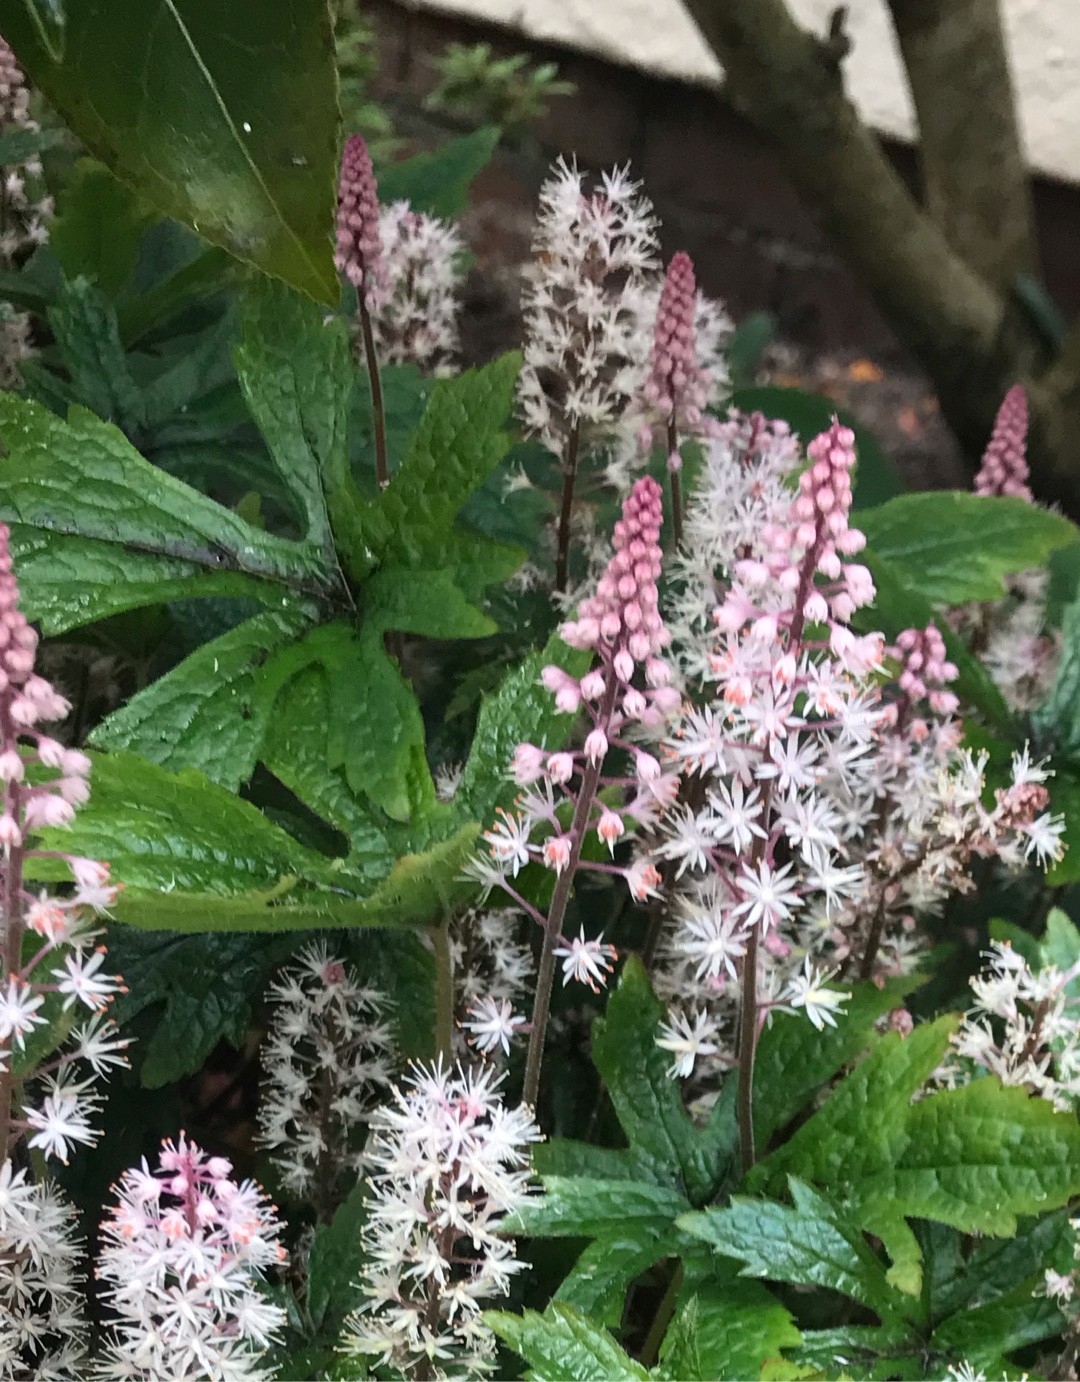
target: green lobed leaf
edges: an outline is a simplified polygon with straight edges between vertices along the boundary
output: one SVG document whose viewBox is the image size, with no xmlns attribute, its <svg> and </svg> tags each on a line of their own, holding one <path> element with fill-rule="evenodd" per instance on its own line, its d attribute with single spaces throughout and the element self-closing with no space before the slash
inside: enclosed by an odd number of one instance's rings
<svg viewBox="0 0 1080 1382">
<path fill-rule="evenodd" d="M 728 1148 L 697 1128 L 682 1105 L 678 1084 L 667 1075 L 668 1057 L 655 1041 L 664 1012 L 637 957 L 631 955 L 610 998 L 605 1016 L 596 1020 L 593 1027 L 593 1057 L 603 1078 L 640 1171 L 658 1184 L 678 1187 L 693 1205 L 708 1201 L 727 1168 Z"/>
<path fill-rule="evenodd" d="M 139 693 L 95 728 L 88 741 L 96 748 L 128 749 L 168 769 L 197 768 L 216 784 L 235 790 L 252 776 L 281 688 L 306 661 L 306 653 L 294 641 L 311 623 L 311 610 L 297 605 L 280 612 L 265 611 L 201 647 L 170 672 Z"/>
<path fill-rule="evenodd" d="M 687 1291 L 661 1348 L 662 1365 L 657 1374 L 679 1382 L 693 1375 L 703 1382 L 719 1382 L 723 1379 L 739 1380 L 759 1377 L 767 1360 L 780 1358 L 781 1350 L 797 1347 L 802 1337 L 790 1314 L 759 1282 L 739 1280 L 705 1281 Z M 691 1311 L 696 1314 L 695 1345 L 700 1371 L 692 1375 L 675 1366 L 681 1360 L 675 1346 L 686 1328 L 685 1315 Z"/>
<path fill-rule="evenodd" d="M 237 257 L 333 306 L 339 299 L 331 249 L 336 173 L 337 110 L 331 26 L 327 8 L 310 0 L 283 0 L 269 7 L 254 0 L 233 0 L 225 7 L 212 0 L 109 0 L 67 0 L 59 33 L 41 23 L 37 0 L 15 0 L 5 12 L 4 33 L 22 66 L 88 148 L 159 211 L 183 221 Z"/>
<path fill-rule="evenodd" d="M 0 516 L 10 524 L 25 612 L 52 635 L 116 612 L 189 595 L 246 595 L 279 608 L 290 592 L 324 596 L 331 594 L 335 577 L 312 547 L 269 535 L 143 459 L 116 428 L 80 408 L 73 408 L 66 423 L 35 403 L 0 393 L 0 438 L 6 450 L 0 460 Z"/>
<path fill-rule="evenodd" d="M 624 1379 L 642 1379 L 649 1376 L 644 1367 L 629 1356 L 606 1331 L 566 1304 L 553 1302 L 543 1315 L 528 1309 L 520 1316 L 501 1311 L 486 1311 L 483 1316 L 485 1323 L 530 1365 L 533 1376 L 545 1382 L 620 1382 Z"/>
<path fill-rule="evenodd" d="M 1058 1305 L 1043 1294 L 1044 1273 L 1041 1267 L 1011 1291 L 984 1305 L 966 1309 L 947 1320 L 934 1331 L 931 1344 L 978 1369 L 994 1367 L 1002 1356 L 1059 1335 L 1067 1329 L 1067 1322 Z"/>
<path fill-rule="evenodd" d="M 559 1286 L 553 1299 L 568 1305 L 606 1327 L 617 1329 L 623 1317 L 627 1290 L 635 1280 L 663 1259 L 677 1255 L 686 1248 L 686 1241 L 669 1224 L 662 1230 L 640 1222 L 616 1226 L 586 1247 Z"/>
<path fill-rule="evenodd" d="M 1045 1213 L 1021 1223 L 1014 1237 L 1002 1239 L 982 1239 L 965 1254 L 961 1252 L 963 1241 L 955 1231 L 942 1228 L 956 1246 L 956 1261 L 951 1263 L 952 1272 L 938 1271 L 931 1282 L 930 1317 L 935 1322 L 947 1321 L 952 1316 L 959 1321 L 972 1307 L 994 1303 L 1028 1281 L 1036 1264 L 1040 1270 L 1048 1265 L 1064 1272 L 1071 1268 L 1075 1239 L 1066 1210 Z"/>
<path fill-rule="evenodd" d="M 885 1269 L 857 1227 L 843 1212 L 808 1185 L 791 1176 L 789 1186 L 793 1202 L 791 1207 L 775 1201 L 734 1197 L 728 1206 L 685 1215 L 679 1221 L 679 1227 L 707 1242 L 716 1251 L 741 1262 L 744 1275 L 801 1285 L 816 1285 L 840 1292 L 876 1312 L 883 1321 L 905 1311 L 903 1298 L 887 1283 Z"/>
<path fill-rule="evenodd" d="M 482 638 L 498 631 L 495 622 L 469 601 L 457 583 L 457 572 L 451 568 L 420 570 L 397 566 L 382 567 L 368 582 L 364 591 L 364 627 L 378 634 L 392 630 L 438 639 Z"/>
<path fill-rule="evenodd" d="M 676 1190 L 652 1183 L 622 1179 L 602 1180 L 579 1176 L 564 1177 L 547 1175 L 543 1177 L 544 1195 L 530 1198 L 503 1224 L 507 1231 L 535 1237 L 576 1237 L 598 1235 L 633 1224 L 641 1224 L 648 1228 L 668 1230 L 675 1219 L 689 1209 L 687 1199 Z"/>
<path fill-rule="evenodd" d="M 424 568 L 441 566 L 456 515 L 474 490 L 480 486 L 509 449 L 509 437 L 503 429 L 510 418 L 520 357 L 510 352 L 481 369 L 469 370 L 454 378 L 437 380 L 402 467 L 363 515 L 367 545 L 381 562 Z"/>
<path fill-rule="evenodd" d="M 755 1137 L 758 1148 L 764 1151 L 775 1132 L 784 1127 L 813 1097 L 817 1089 L 874 1042 L 876 1021 L 901 1004 L 904 996 L 918 986 L 921 978 L 913 975 L 887 981 L 881 988 L 871 983 L 854 984 L 842 1014 L 837 1014 L 836 1025 L 815 1034 L 814 1041 L 808 1043 L 804 1016 L 797 1014 L 777 1014 L 762 1034 L 755 1057 L 754 1074 L 754 1115 Z"/>
<path fill-rule="evenodd" d="M 941 1061 L 958 1018 L 946 1017 L 917 1028 L 907 1039 L 889 1034 L 837 1088 L 822 1108 L 746 1177 L 749 1189 L 782 1188 L 781 1176 L 792 1174 L 829 1190 L 837 1200 L 850 1206 L 861 1227 L 883 1238 L 894 1263 L 888 1281 L 911 1293 L 920 1290 L 920 1248 L 905 1218 L 931 1219 L 967 1232 L 1007 1235 L 1015 1233 L 1017 1216 L 1055 1208 L 1080 1191 L 1080 1130 L 1075 1119 L 989 1077 L 912 1102 L 913 1095 Z"/>
<path fill-rule="evenodd" d="M 501 799 L 513 792 L 508 770 L 515 747 L 522 742 L 532 742 L 554 750 L 562 746 L 575 722 L 575 716 L 558 713 L 552 695 L 540 682 L 544 666 L 557 665 L 576 677 L 584 674 L 590 663 L 589 652 L 569 649 L 558 637 L 551 638 L 543 650 L 528 655 L 521 664 L 506 675 L 494 694 L 484 697 L 470 751 L 455 801 L 460 808 L 486 821 Z"/>
<path fill-rule="evenodd" d="M 331 861 L 298 844 L 251 805 L 223 789 L 193 768 L 174 773 L 127 751 L 93 756 L 92 794 L 69 829 L 44 831 L 48 847 L 110 861 L 115 880 L 130 890 L 170 893 L 176 890 L 222 896 L 277 889 L 285 879 L 334 884 L 342 877 Z M 35 859 L 39 877 L 52 877 L 58 871 L 54 860 Z M 123 921 L 132 910 L 126 895 L 122 893 L 114 912 Z"/>
<path fill-rule="evenodd" d="M 904 582 L 933 603 L 950 604 L 996 599 L 1006 594 L 1005 576 L 1044 563 L 1053 551 L 1076 541 L 1076 527 L 1062 515 L 1015 498 L 989 498 L 968 493 L 935 491 L 904 495 L 860 514 L 859 524 L 873 552 L 894 566 Z"/>
<path fill-rule="evenodd" d="M 324 487 L 329 477 L 340 479 L 347 470 L 347 419 L 354 372 L 344 322 L 326 316 L 324 309 L 278 282 L 258 280 L 249 283 L 241 300 L 241 341 L 235 352 L 236 365 L 245 401 L 268 445 L 280 476 L 305 516 L 307 538 L 323 547 L 330 544 L 330 524 Z M 334 526 L 342 544 L 353 535 L 343 514 Z"/>
<path fill-rule="evenodd" d="M 308 657 L 324 666 L 333 713 L 327 730 L 328 764 L 331 770 L 341 767 L 353 795 L 365 795 L 394 820 L 407 821 L 434 805 L 434 787 L 425 755 L 424 726 L 415 694 L 385 650 L 379 629 L 363 626 L 358 632 L 341 622 L 321 626 L 308 634 L 301 645 Z"/>
<path fill-rule="evenodd" d="M 435 151 L 421 153 L 399 163 L 377 168 L 379 200 L 384 206 L 396 200 L 407 200 L 414 210 L 445 219 L 456 219 L 468 208 L 470 185 L 489 162 L 500 138 L 498 127 L 487 126 L 448 141 Z"/>
</svg>

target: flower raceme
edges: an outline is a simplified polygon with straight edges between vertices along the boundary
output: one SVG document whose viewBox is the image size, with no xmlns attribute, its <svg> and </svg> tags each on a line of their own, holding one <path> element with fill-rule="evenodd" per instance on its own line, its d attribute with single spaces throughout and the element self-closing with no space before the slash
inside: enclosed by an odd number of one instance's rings
<svg viewBox="0 0 1080 1382">
<path fill-rule="evenodd" d="M 94 1142 L 95 1082 L 125 1061 L 123 1041 L 106 1013 L 122 983 L 108 971 L 93 920 L 116 899 L 106 864 L 49 850 L 68 866 L 75 886 L 69 897 L 55 897 L 26 887 L 26 864 L 45 853 L 32 845 L 33 834 L 44 826 L 67 826 L 89 795 L 90 759 L 45 734 L 38 726 L 67 714 L 68 705 L 35 669 L 37 635 L 18 607 L 19 594 L 10 551 L 8 529 L 0 524 L 0 841 L 3 851 L 0 867 L 7 907 L 3 922 L 4 977 L 0 989 L 0 1166 L 22 1137 L 46 1156 L 67 1160 L 71 1147 Z M 34 1032 L 74 1008 L 79 1015 L 67 1040 L 58 1040 L 50 1056 L 31 1069 L 16 1072 L 13 1059 Z"/>
<path fill-rule="evenodd" d="M 124 1173 L 116 1190 L 116 1202 L 104 1223 L 97 1275 L 111 1318 L 104 1357 L 95 1376 L 102 1379 L 128 1377 L 147 1382 L 199 1382 L 210 1377 L 236 1382 L 268 1382 L 272 1374 L 259 1366 L 259 1358 L 284 1326 L 285 1313 L 257 1289 L 265 1270 L 285 1259 L 276 1214 L 254 1182 L 236 1183 L 229 1160 L 209 1156 L 182 1135 L 177 1143 L 164 1142 L 154 1173 L 145 1163 Z"/>
<path fill-rule="evenodd" d="M 541 1135 L 527 1108 L 506 1109 L 499 1092 L 500 1079 L 489 1065 L 471 1072 L 418 1065 L 390 1104 L 375 1115 L 369 1153 L 369 1208 L 363 1232 L 366 1260 L 359 1285 L 365 1301 L 346 1323 L 342 1350 L 384 1363 L 406 1376 L 473 1376 L 491 1372 L 495 1343 L 480 1314 L 485 1303 L 508 1294 L 513 1276 L 526 1265 L 517 1260 L 512 1239 L 499 1235 L 500 1222 L 521 1204 L 527 1192 L 529 1147 Z"/>
<path fill-rule="evenodd" d="M 531 912 L 510 883 L 528 861 L 538 861 L 558 875 L 579 866 L 622 875 L 639 901 L 651 891 L 653 874 L 636 867 L 579 861 L 585 832 L 594 832 L 611 857 L 617 844 L 631 839 L 637 826 L 652 824 L 670 802 L 674 783 L 642 740 L 652 737 L 681 700 L 663 655 L 671 639 L 660 615 L 656 582 L 661 562 L 659 539 L 662 511 L 660 488 L 649 476 L 637 481 L 613 532 L 614 553 L 593 594 L 581 603 L 576 618 L 563 624 L 560 634 L 571 647 L 594 653 L 594 666 L 580 679 L 553 665 L 543 669 L 543 683 L 565 713 L 583 712 L 588 726 L 582 747 L 551 752 L 531 742 L 517 745 L 510 770 L 522 793 L 514 806 L 484 835 L 489 857 L 475 862 L 472 872 L 488 886 L 501 886 Z M 633 775 L 607 778 L 602 771 L 613 751 L 628 756 Z M 566 972 L 599 977 L 590 967 L 575 963 Z M 626 799 L 622 804 L 598 792 L 612 787 Z M 574 821 L 566 829 L 560 814 L 565 806 L 571 809 Z"/>
</svg>

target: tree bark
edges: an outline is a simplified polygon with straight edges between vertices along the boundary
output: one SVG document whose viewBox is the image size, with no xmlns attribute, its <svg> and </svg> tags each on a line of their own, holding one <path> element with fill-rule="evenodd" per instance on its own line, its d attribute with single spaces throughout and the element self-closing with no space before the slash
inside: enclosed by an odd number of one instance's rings
<svg viewBox="0 0 1080 1382">
<path fill-rule="evenodd" d="M 1030 184 L 1023 150 L 998 0 L 888 0 L 918 119 L 923 190 L 927 210 L 954 250 L 989 283 L 1006 293 L 1019 273 L 1037 274 L 1038 259 Z"/>
<path fill-rule="evenodd" d="M 683 0 L 725 70 L 727 97 L 777 149 L 793 184 L 830 234 L 897 334 L 930 375 L 945 417 L 972 461 L 988 440 L 997 407 L 1010 384 L 1037 379 L 1047 366 L 1047 346 L 1015 295 L 1003 293 L 964 260 L 935 221 L 919 206 L 845 94 L 840 66 L 845 46 L 835 26 L 827 39 L 819 39 L 795 23 L 784 0 Z M 1080 420 L 1080 387 L 1073 384 L 1063 375 L 1052 390 L 1037 386 L 1031 391 L 1035 414 L 1030 458 L 1035 486 L 1042 499 L 1060 502 L 1076 516 L 1080 508 L 1074 455 L 1059 443 Z"/>
</svg>

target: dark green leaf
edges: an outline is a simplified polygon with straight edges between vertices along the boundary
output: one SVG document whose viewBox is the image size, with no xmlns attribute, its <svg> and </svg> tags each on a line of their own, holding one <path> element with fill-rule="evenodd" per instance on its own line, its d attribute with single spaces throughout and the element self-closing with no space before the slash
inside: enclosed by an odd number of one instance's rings
<svg viewBox="0 0 1080 1382">
<path fill-rule="evenodd" d="M 686 1241 L 668 1224 L 663 1230 L 640 1222 L 615 1227 L 586 1247 L 555 1293 L 554 1300 L 567 1304 L 606 1327 L 618 1328 L 624 1312 L 626 1294 L 631 1283 L 663 1259 L 677 1255 L 686 1250 Z"/>
<path fill-rule="evenodd" d="M 155 328 L 167 323 L 197 300 L 219 292 L 231 285 L 240 269 L 236 261 L 223 250 L 211 246 L 203 251 L 164 280 L 135 297 L 128 297 L 117 306 L 121 336 L 126 345 L 131 346 Z"/>
<path fill-rule="evenodd" d="M 488 163 L 499 141 L 500 131 L 494 127 L 485 127 L 451 140 L 435 151 L 422 153 L 402 162 L 378 169 L 379 200 L 385 205 L 397 200 L 407 200 L 413 209 L 444 219 L 456 219 L 468 208 L 470 184 Z"/>
<path fill-rule="evenodd" d="M 336 1337 L 349 1311 L 359 1304 L 358 1276 L 365 1259 L 360 1236 L 366 1215 L 366 1184 L 362 1179 L 336 1213 L 331 1224 L 320 1224 L 316 1227 L 310 1253 L 308 1279 L 308 1310 L 314 1326 L 327 1336 Z"/>
<path fill-rule="evenodd" d="M 130 187 L 118 181 L 107 168 L 93 160 L 83 160 L 77 165 L 60 198 L 59 212 L 50 229 L 50 245 L 68 279 L 86 276 L 106 295 L 113 297 L 128 283 L 135 268 L 141 239 L 147 223 L 147 213 L 140 208 Z"/>
<path fill-rule="evenodd" d="M 115 312 L 105 297 L 83 276 L 65 284 L 58 304 L 48 312 L 49 321 L 71 378 L 71 388 L 78 401 L 106 420 L 113 421 L 128 430 L 142 426 L 144 421 L 143 399 L 131 373 L 120 338 Z"/>
<path fill-rule="evenodd" d="M 532 1375 L 543 1382 L 622 1382 L 626 1379 L 642 1379 L 648 1376 L 646 1370 L 626 1353 L 605 1330 L 565 1304 L 553 1303 L 543 1315 L 527 1309 L 521 1316 L 499 1311 L 488 1311 L 482 1316 L 490 1328 L 530 1365 Z"/>
<path fill-rule="evenodd" d="M 733 387 L 737 392 L 746 389 L 753 385 L 765 351 L 775 336 L 777 324 L 775 316 L 768 312 L 758 311 L 750 314 L 739 323 L 730 341 L 726 353 Z"/>
<path fill-rule="evenodd" d="M 682 1106 L 678 1084 L 667 1075 L 668 1057 L 656 1044 L 657 1029 L 665 1010 L 653 993 L 640 961 L 631 955 L 609 1000 L 606 1016 L 593 1023 L 593 1052 L 595 1063 L 604 1080 L 640 1171 L 659 1185 L 672 1185 L 682 1190 L 693 1205 L 705 1202 L 713 1192 L 727 1163 L 709 1137 L 696 1127 Z"/>
<path fill-rule="evenodd" d="M 197 768 L 215 783 L 234 790 L 251 777 L 281 688 L 307 659 L 303 649 L 292 644 L 310 622 L 310 613 L 298 607 L 278 613 L 264 612 L 198 649 L 177 667 L 130 700 L 95 729 L 89 741 L 98 748 L 129 749 L 168 769 Z"/>
<path fill-rule="evenodd" d="M 766 1360 L 779 1358 L 781 1350 L 797 1346 L 802 1338 L 789 1313 L 760 1283 L 749 1281 L 705 1281 L 688 1292 L 660 1351 L 663 1364 L 657 1375 L 681 1382 L 690 1376 L 674 1366 L 677 1356 L 674 1347 L 685 1312 L 696 1309 L 696 1349 L 701 1371 L 695 1375 L 703 1382 L 739 1381 L 758 1377 Z"/>
<path fill-rule="evenodd" d="M 932 1345 L 968 1362 L 976 1369 L 994 1366 L 1002 1356 L 1060 1334 L 1066 1329 L 1066 1320 L 1057 1304 L 1043 1294 L 1044 1276 L 1042 1268 L 1029 1273 L 1028 1278 L 1011 1291 L 985 1305 L 966 1309 L 947 1320 L 933 1333 Z"/>
<path fill-rule="evenodd" d="M 777 1014 L 762 1034 L 755 1059 L 754 1079 L 755 1099 L 755 1135 L 758 1148 L 765 1149 L 774 1133 L 785 1126 L 813 1097 L 819 1087 L 860 1054 L 875 1040 L 874 1027 L 880 1018 L 902 1003 L 903 997 L 922 982 L 916 975 L 887 981 L 881 989 L 870 983 L 854 985 L 835 1027 L 826 1028 L 808 1044 L 804 1017 L 799 1014 Z"/>
<path fill-rule="evenodd" d="M 190 595 L 247 595 L 279 609 L 291 590 L 318 595 L 329 591 L 333 578 L 316 550 L 266 533 L 145 461 L 116 428 L 75 407 L 65 423 L 40 406 L 8 394 L 0 395 L 0 437 L 7 451 L 0 459 L 0 515 L 12 525 L 12 543 L 20 575 L 24 609 L 51 635 L 118 611 Z"/>
<path fill-rule="evenodd" d="M 240 1048 L 253 1018 L 253 1001 L 267 983 L 274 968 L 289 956 L 294 943 L 290 937 L 253 940 L 250 936 L 145 934 L 128 928 L 114 927 L 109 937 L 110 959 L 124 975 L 127 991 L 118 999 L 116 1018 L 126 1025 L 143 1013 L 152 1013 L 154 1021 L 147 1032 L 147 1017 L 142 1020 L 134 1058 L 144 1088 L 157 1088 L 200 1070 L 206 1058 L 222 1040 Z"/>
<path fill-rule="evenodd" d="M 823 1286 L 844 1294 L 875 1311 L 883 1321 L 904 1311 L 904 1298 L 887 1283 L 884 1266 L 870 1248 L 857 1225 L 850 1222 L 843 1212 L 806 1184 L 793 1177 L 788 1182 L 794 1204 L 791 1208 L 774 1201 L 734 1197 L 728 1207 L 684 1215 L 679 1221 L 679 1227 L 706 1241 L 715 1251 L 742 1262 L 744 1275 L 801 1285 Z"/>
<path fill-rule="evenodd" d="M 544 1176 L 544 1196 L 529 1198 L 505 1225 L 508 1231 L 519 1232 L 535 1237 L 576 1237 L 601 1235 L 612 1229 L 639 1223 L 648 1228 L 669 1230 L 675 1219 L 689 1209 L 686 1198 L 675 1190 L 656 1184 L 623 1180 L 597 1180 L 579 1176 Z"/>
<path fill-rule="evenodd" d="M 513 790 L 507 773 L 514 749 L 520 742 L 532 742 L 553 750 L 561 747 L 575 722 L 575 717 L 557 712 L 552 695 L 540 682 L 543 666 L 554 664 L 579 677 L 589 668 L 589 653 L 570 649 L 555 636 L 542 651 L 531 654 L 504 678 L 497 691 L 483 700 L 469 756 L 455 801 L 460 808 L 486 821 L 503 795 Z"/>
<path fill-rule="evenodd" d="M 353 368 L 344 324 L 304 297 L 275 282 L 259 280 L 250 284 L 242 299 L 241 342 L 236 351 L 237 369 L 246 402 L 268 445 L 282 479 L 305 515 L 308 539 L 323 546 L 329 543 L 330 531 L 324 487 L 331 476 L 339 482 L 347 475 L 347 416 L 353 381 Z M 353 536 L 344 517 L 334 525 L 341 543 Z"/>
<path fill-rule="evenodd" d="M 482 369 L 468 371 L 453 379 L 439 380 L 433 388 L 428 405 L 404 463 L 387 489 L 380 493 L 364 517 L 368 546 L 381 561 L 425 568 L 444 565 L 442 553 L 450 535 L 454 519 L 472 492 L 479 487 L 507 452 L 510 440 L 503 429 L 510 417 L 519 357 L 511 352 Z"/>
<path fill-rule="evenodd" d="M 389 566 L 378 571 L 365 586 L 364 618 L 366 627 L 374 633 L 396 630 L 431 638 L 444 639 L 481 638 L 496 632 L 497 624 L 467 600 L 456 580 L 457 572 L 451 569 L 415 570 L 407 567 Z"/>
<path fill-rule="evenodd" d="M 35 0 L 8 5 L 3 32 L 24 68 L 91 151 L 161 211 L 188 224 L 241 259 L 333 306 L 338 300 L 338 281 L 330 253 L 336 179 L 336 90 L 330 20 L 326 7 L 307 0 L 282 0 L 269 7 L 254 0 L 233 0 L 225 7 L 211 0 L 113 0 L 108 4 L 69 0 L 63 11 L 62 48 L 46 41 Z"/>
<path fill-rule="evenodd" d="M 904 583 L 933 603 L 952 604 L 1001 598 L 1006 592 L 1005 576 L 1044 563 L 1050 553 L 1077 540 L 1075 526 L 1065 516 L 1015 498 L 987 498 L 968 493 L 935 491 L 904 495 L 860 515 L 859 523 L 874 553 L 893 564 Z"/>
</svg>

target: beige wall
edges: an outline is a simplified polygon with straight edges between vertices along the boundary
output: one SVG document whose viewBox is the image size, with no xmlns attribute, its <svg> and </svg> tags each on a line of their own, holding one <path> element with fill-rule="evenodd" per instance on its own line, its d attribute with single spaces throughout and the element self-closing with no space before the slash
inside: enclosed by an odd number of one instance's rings
<svg viewBox="0 0 1080 1382">
<path fill-rule="evenodd" d="M 721 72 L 679 0 L 408 0 L 417 7 L 459 14 L 517 29 L 534 38 L 577 48 L 660 74 L 698 82 L 716 82 Z M 1003 0 L 1028 156 L 1033 166 L 1043 172 L 1080 183 L 1080 0 Z M 849 87 L 867 118 L 886 133 L 909 138 L 914 130 L 907 91 L 894 48 L 884 0 L 849 0 L 847 30 L 855 45 L 846 66 Z M 836 0 L 789 0 L 792 9 L 805 24 L 823 33 Z"/>
</svg>

